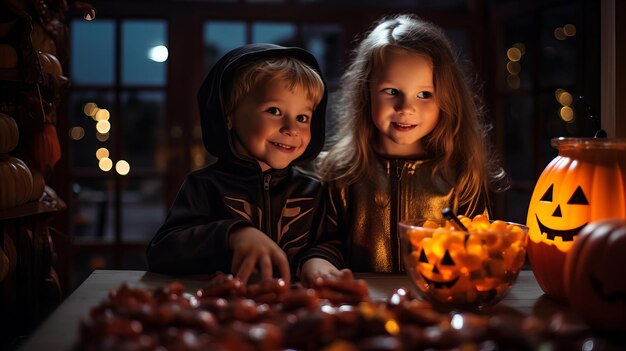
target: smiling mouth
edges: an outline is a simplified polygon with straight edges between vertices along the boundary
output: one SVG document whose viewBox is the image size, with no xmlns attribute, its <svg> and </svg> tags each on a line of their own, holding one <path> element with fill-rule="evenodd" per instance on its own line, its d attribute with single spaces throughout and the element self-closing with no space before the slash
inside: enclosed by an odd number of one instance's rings
<svg viewBox="0 0 626 351">
<path fill-rule="evenodd" d="M 596 294 L 600 296 L 604 299 L 612 303 L 621 302 L 622 304 L 626 303 L 626 292 L 622 292 L 618 291 L 614 292 L 606 292 L 602 284 L 599 279 L 592 275 L 590 277 L 592 288 Z"/>
<path fill-rule="evenodd" d="M 394 128 L 394 129 L 402 131 L 407 131 L 412 129 L 416 127 L 417 125 L 408 124 L 404 124 L 395 122 L 391 122 L 391 124 Z"/>
<path fill-rule="evenodd" d="M 546 234 L 548 239 L 553 240 L 557 237 L 561 237 L 563 241 L 573 241 L 573 239 L 583 227 L 587 225 L 586 223 L 576 228 L 571 229 L 567 230 L 558 230 L 550 228 L 546 226 L 541 222 L 536 214 L 535 214 L 539 228 L 541 232 Z"/>
<path fill-rule="evenodd" d="M 459 277 L 457 277 L 449 281 L 445 282 L 440 282 L 429 279 L 426 277 L 420 272 L 419 271 L 420 276 L 425 280 L 428 285 L 431 285 L 438 289 L 444 288 L 450 288 L 458 281 Z"/>
<path fill-rule="evenodd" d="M 271 142 L 271 144 L 278 148 L 278 149 L 282 151 L 291 152 L 297 148 L 295 147 L 284 144 L 275 142 Z"/>
</svg>

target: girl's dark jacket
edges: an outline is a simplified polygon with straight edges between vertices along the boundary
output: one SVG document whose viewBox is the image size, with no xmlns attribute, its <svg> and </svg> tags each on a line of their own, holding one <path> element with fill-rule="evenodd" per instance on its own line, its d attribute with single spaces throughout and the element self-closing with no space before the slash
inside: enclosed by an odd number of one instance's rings
<svg viewBox="0 0 626 351">
<path fill-rule="evenodd" d="M 303 49 L 283 47 L 271 44 L 254 44 L 241 47 L 228 53 L 215 64 L 199 90 L 198 97 L 204 145 L 208 152 L 219 159 L 213 164 L 188 174 L 163 225 L 158 231 L 146 249 L 149 270 L 169 274 L 193 274 L 231 271 L 232 251 L 228 246 L 228 235 L 233 229 L 245 226 L 257 227 L 279 245 L 287 254 L 293 275 L 304 259 L 321 256 L 340 268 L 342 259 L 338 243 L 329 241 L 323 238 L 325 218 L 325 192 L 318 180 L 302 172 L 293 165 L 283 169 L 271 169 L 263 173 L 256 160 L 236 155 L 223 111 L 224 94 L 229 91 L 233 73 L 246 63 L 278 56 L 292 56 L 302 60 L 321 74 L 319 65 L 313 56 Z M 311 141 L 304 154 L 294 161 L 294 165 L 302 165 L 313 160 L 323 148 L 324 140 L 327 93 L 314 111 L 311 121 Z"/>
</svg>

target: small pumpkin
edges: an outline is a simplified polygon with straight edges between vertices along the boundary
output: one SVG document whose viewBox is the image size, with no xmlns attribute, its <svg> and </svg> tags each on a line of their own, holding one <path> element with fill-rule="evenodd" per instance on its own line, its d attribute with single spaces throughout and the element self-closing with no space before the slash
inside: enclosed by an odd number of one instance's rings
<svg viewBox="0 0 626 351">
<path fill-rule="evenodd" d="M 0 183 L 0 209 L 15 207 L 28 201 L 33 191 L 33 180 L 32 175 L 29 169 L 23 161 L 17 158 L 6 155 L 0 154 Z"/>
<path fill-rule="evenodd" d="M 31 154 L 38 168 L 43 171 L 54 166 L 58 162 L 61 157 L 61 150 L 57 133 L 56 128 L 52 123 L 44 123 L 43 129 L 34 135 L 31 146 Z"/>
<path fill-rule="evenodd" d="M 13 150 L 17 145 L 19 138 L 19 133 L 17 124 L 15 120 L 11 117 L 6 114 L 0 113 L 0 153 L 7 153 Z"/>
<path fill-rule="evenodd" d="M 578 234 L 578 238 L 566 258 L 564 283 L 566 292 L 572 308 L 591 326 L 603 330 L 626 332 L 626 276 L 622 271 L 626 264 L 626 220 L 620 219 L 609 219 L 590 223 Z"/>
</svg>

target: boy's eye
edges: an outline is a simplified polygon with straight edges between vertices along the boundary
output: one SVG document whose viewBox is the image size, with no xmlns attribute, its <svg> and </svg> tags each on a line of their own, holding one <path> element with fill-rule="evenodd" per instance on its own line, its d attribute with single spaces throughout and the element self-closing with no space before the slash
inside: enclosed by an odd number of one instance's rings
<svg viewBox="0 0 626 351">
<path fill-rule="evenodd" d="M 271 107 L 266 110 L 266 112 L 277 116 L 281 115 L 281 110 L 276 107 Z"/>
<path fill-rule="evenodd" d="M 396 95 L 399 93 L 397 89 L 391 88 L 387 88 L 382 90 L 383 92 L 389 95 L 395 96 Z"/>
<path fill-rule="evenodd" d="M 421 99 L 425 99 L 432 98 L 433 96 L 432 92 L 424 91 L 417 94 L 417 97 Z"/>
<path fill-rule="evenodd" d="M 297 121 L 303 123 L 307 123 L 309 121 L 310 117 L 306 115 L 298 115 L 296 118 Z"/>
</svg>

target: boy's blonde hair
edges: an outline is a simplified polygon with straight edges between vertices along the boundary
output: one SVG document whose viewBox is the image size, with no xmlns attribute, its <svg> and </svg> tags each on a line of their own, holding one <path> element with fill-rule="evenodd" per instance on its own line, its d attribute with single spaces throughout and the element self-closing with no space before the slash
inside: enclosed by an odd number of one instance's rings
<svg viewBox="0 0 626 351">
<path fill-rule="evenodd" d="M 288 89 L 293 91 L 297 87 L 303 88 L 307 94 L 307 98 L 314 102 L 314 108 L 319 104 L 324 94 L 324 83 L 318 72 L 297 58 L 291 57 L 279 57 L 249 63 L 240 68 L 235 74 L 231 83 L 230 95 L 226 97 L 224 105 L 225 115 L 229 115 L 241 101 L 258 83 L 267 78 L 274 79 L 284 79 L 288 84 Z"/>
<path fill-rule="evenodd" d="M 428 155 L 436 161 L 432 176 L 439 174 L 457 189 L 459 206 L 465 206 L 470 214 L 475 209 L 479 198 L 485 199 L 489 181 L 501 179 L 506 175 L 501 168 L 491 164 L 488 157 L 487 128 L 482 119 L 481 100 L 476 94 L 461 68 L 451 44 L 441 29 L 412 15 L 398 15 L 380 21 L 360 43 L 354 52 L 352 62 L 342 78 L 342 91 L 334 109 L 341 130 L 330 140 L 336 142 L 318 164 L 318 171 L 323 180 L 336 182 L 337 186 L 347 186 L 359 179 L 377 179 L 375 172 L 376 157 L 372 148 L 377 131 L 372 121 L 370 107 L 371 103 L 369 84 L 374 67 L 382 63 L 388 49 L 401 49 L 420 54 L 432 60 L 435 97 L 440 108 L 439 120 L 434 130 L 422 139 Z"/>
</svg>

